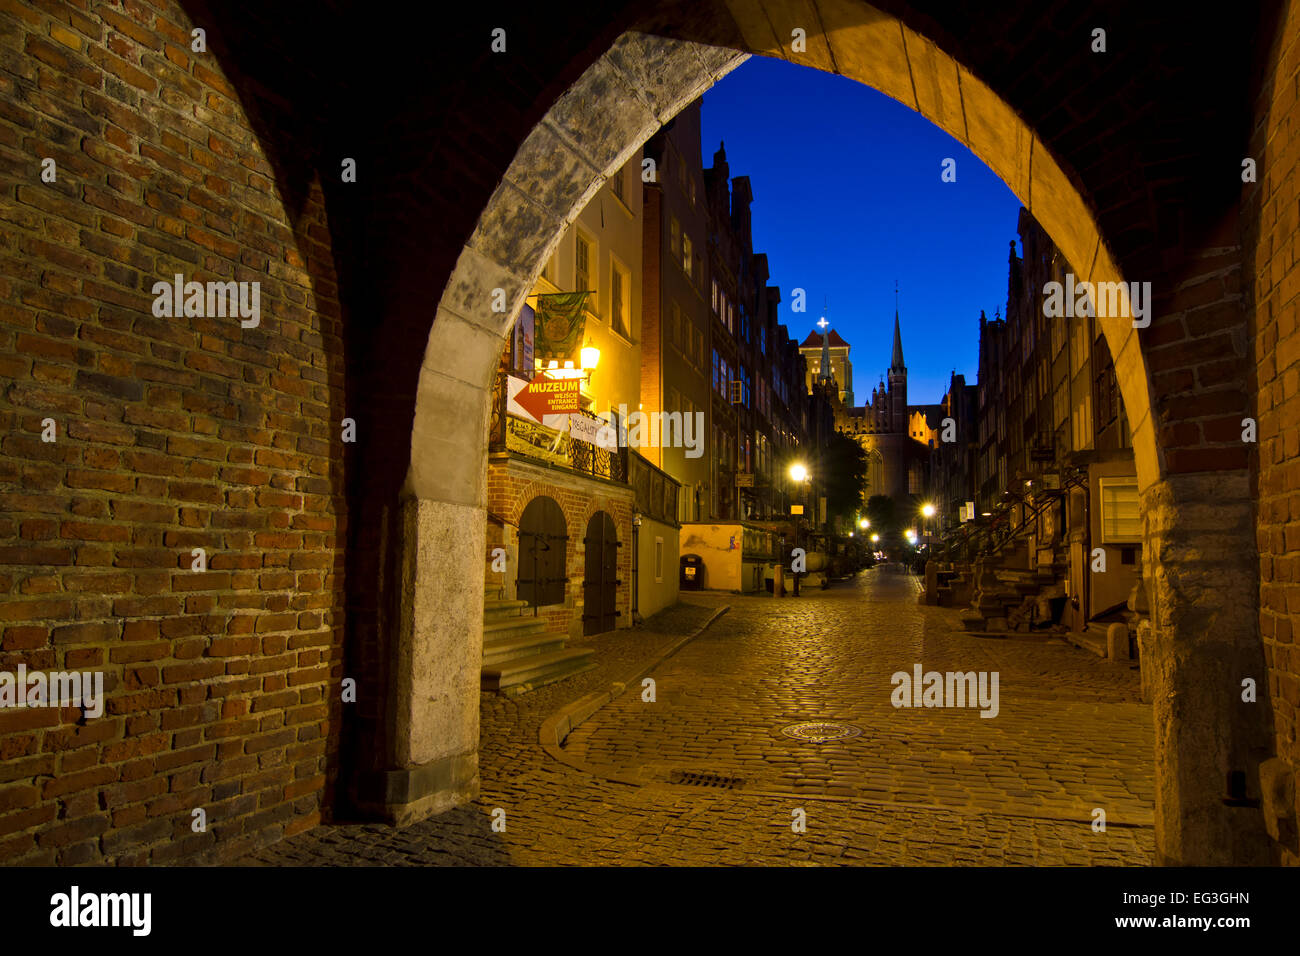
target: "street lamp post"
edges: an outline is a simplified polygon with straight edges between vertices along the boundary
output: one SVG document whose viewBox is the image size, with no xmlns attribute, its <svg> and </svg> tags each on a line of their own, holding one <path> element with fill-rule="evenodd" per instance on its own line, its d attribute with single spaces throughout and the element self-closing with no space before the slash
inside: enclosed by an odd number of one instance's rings
<svg viewBox="0 0 1300 956">
<path fill-rule="evenodd" d="M 923 527 L 923 532 L 928 547 L 931 541 L 930 520 L 935 513 L 935 508 L 933 504 L 927 502 L 922 507 L 921 512 L 925 520 Z"/>
<path fill-rule="evenodd" d="M 807 468 L 802 463 L 796 463 L 791 466 L 789 473 L 792 480 L 801 485 L 801 499 L 800 512 L 794 524 L 794 549 L 798 549 L 799 528 L 806 504 L 806 487 L 809 476 Z M 793 596 L 797 598 L 800 593 L 800 572 L 794 571 L 792 566 L 793 584 Z"/>
</svg>

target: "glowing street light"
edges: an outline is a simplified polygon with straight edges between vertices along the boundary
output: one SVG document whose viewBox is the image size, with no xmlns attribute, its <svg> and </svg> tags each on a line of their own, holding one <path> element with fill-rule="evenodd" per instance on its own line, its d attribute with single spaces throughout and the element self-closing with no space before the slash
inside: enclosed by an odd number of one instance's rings
<svg viewBox="0 0 1300 956">
<path fill-rule="evenodd" d="M 879 534 L 874 533 L 870 536 L 870 540 L 874 543 L 878 543 L 879 539 Z"/>
<path fill-rule="evenodd" d="M 808 472 L 805 466 L 799 462 L 791 466 L 789 473 L 792 480 L 801 483 L 808 479 Z"/>
<path fill-rule="evenodd" d="M 916 533 L 914 529 L 908 529 L 905 534 L 906 537 L 909 543 L 914 544 L 916 543 L 917 537 Z"/>
<path fill-rule="evenodd" d="M 936 511 L 932 503 L 925 503 L 921 510 L 923 515 L 927 518 L 932 517 Z"/>
<path fill-rule="evenodd" d="M 864 517 L 860 518 L 858 524 L 860 528 L 865 530 L 870 527 L 870 521 Z"/>
</svg>

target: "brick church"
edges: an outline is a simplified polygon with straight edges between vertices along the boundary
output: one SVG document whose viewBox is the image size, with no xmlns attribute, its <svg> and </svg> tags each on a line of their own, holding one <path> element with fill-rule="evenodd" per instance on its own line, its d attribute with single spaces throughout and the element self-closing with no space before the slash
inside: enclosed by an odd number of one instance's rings
<svg viewBox="0 0 1300 956">
<path fill-rule="evenodd" d="M 938 405 L 909 405 L 907 401 L 907 371 L 904 361 L 899 318 L 896 310 L 890 368 L 872 390 L 870 402 L 861 406 L 852 405 L 851 366 L 848 356 L 851 346 L 822 320 L 801 345 L 816 380 L 812 385 L 828 387 L 834 405 L 836 430 L 852 436 L 867 452 L 867 495 L 887 495 L 901 503 L 909 496 L 923 496 L 928 488 L 930 451 L 937 439 L 940 417 Z"/>
</svg>

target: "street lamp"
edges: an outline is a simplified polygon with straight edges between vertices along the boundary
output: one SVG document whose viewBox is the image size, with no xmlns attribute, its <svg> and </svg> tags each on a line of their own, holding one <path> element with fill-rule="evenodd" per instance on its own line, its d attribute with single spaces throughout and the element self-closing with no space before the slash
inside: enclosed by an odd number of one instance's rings
<svg viewBox="0 0 1300 956">
<path fill-rule="evenodd" d="M 806 484 L 809 479 L 808 469 L 801 463 L 795 462 L 789 469 L 790 478 L 795 482 L 805 486 L 802 490 L 806 490 Z M 806 504 L 806 493 L 800 496 L 804 501 L 800 508 L 800 515 L 796 516 L 794 527 L 794 548 L 798 548 L 799 519 Z M 799 594 L 800 573 L 792 571 L 794 577 L 793 590 L 793 596 L 798 598 Z"/>
<path fill-rule="evenodd" d="M 870 521 L 864 517 L 860 518 L 858 524 L 860 528 L 864 530 L 870 527 Z"/>
<path fill-rule="evenodd" d="M 921 511 L 922 515 L 926 519 L 924 523 L 924 533 L 928 542 L 931 538 L 929 526 L 929 520 L 935 513 L 935 506 L 931 503 L 927 502 L 922 506 Z"/>
</svg>

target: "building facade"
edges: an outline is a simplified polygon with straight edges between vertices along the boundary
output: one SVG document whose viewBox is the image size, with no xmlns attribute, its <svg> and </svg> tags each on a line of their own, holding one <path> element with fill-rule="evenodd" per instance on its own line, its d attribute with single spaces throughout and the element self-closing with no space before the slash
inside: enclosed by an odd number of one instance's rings
<svg viewBox="0 0 1300 956">
<path fill-rule="evenodd" d="M 563 237 L 540 275 L 503 354 L 490 429 L 487 508 L 487 587 L 503 599 L 523 601 L 551 632 L 574 639 L 632 625 L 637 614 L 646 614 L 676 602 L 676 559 L 680 485 L 660 470 L 662 435 L 636 426 L 635 413 L 642 412 L 642 338 L 647 334 L 643 304 L 644 203 L 639 151 L 601 188 Z M 519 402 L 519 387 L 537 377 L 557 382 L 579 379 L 581 411 L 575 416 L 591 422 L 591 431 L 579 432 L 566 413 L 537 418 Z M 564 355 L 553 355 L 543 346 L 555 337 L 553 323 L 565 323 Z"/>
<path fill-rule="evenodd" d="M 835 418 L 835 428 L 854 438 L 864 449 L 867 459 L 867 497 L 882 495 L 891 497 L 900 505 L 926 494 L 929 482 L 930 455 L 936 406 L 912 406 L 908 404 L 907 369 L 904 360 L 900 321 L 896 311 L 889 371 L 872 391 L 869 403 L 859 407 L 838 406 Z M 831 352 L 833 369 L 833 330 L 826 332 L 827 351 Z"/>
<path fill-rule="evenodd" d="M 1076 272 L 1024 208 L 1018 222 L 1022 254 L 1018 256 L 1014 240 L 1009 252 L 1007 317 L 980 315 L 979 376 L 976 392 L 974 437 L 970 448 L 940 448 L 935 455 L 950 471 L 934 493 L 943 500 L 945 524 L 952 526 L 960 496 L 953 496 L 958 485 L 971 490 L 978 520 L 1022 528 L 1030 542 L 1031 562 L 1066 567 L 1067 621 L 1079 631 L 1091 620 L 1120 613 L 1140 578 L 1141 547 L 1136 472 L 1127 420 L 1120 398 L 1113 362 L 1092 306 L 1073 316 L 1058 315 L 1045 305 L 1049 283 L 1065 283 Z"/>
</svg>

